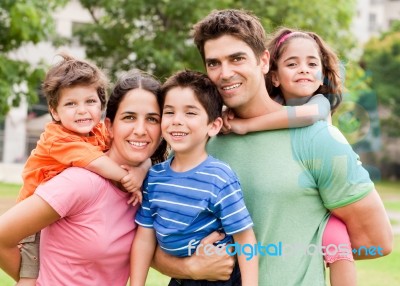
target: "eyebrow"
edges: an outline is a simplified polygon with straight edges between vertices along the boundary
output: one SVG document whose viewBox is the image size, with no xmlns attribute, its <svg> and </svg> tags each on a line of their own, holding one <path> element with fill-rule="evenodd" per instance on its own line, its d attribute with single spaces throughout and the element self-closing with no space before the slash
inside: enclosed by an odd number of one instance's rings
<svg viewBox="0 0 400 286">
<path fill-rule="evenodd" d="M 231 54 L 225 57 L 231 59 L 236 58 L 240 56 L 247 56 L 247 53 L 245 52 L 238 52 Z M 205 61 L 206 63 L 211 62 L 220 61 L 216 58 L 206 58 Z"/>
<path fill-rule="evenodd" d="M 200 109 L 200 108 L 194 105 L 186 105 L 183 107 L 187 108 L 198 109 Z M 167 108 L 174 108 L 174 106 L 170 105 L 164 105 L 164 109 Z"/>
<path fill-rule="evenodd" d="M 291 56 L 293 57 L 290 57 L 284 60 L 284 62 L 291 60 L 295 60 L 299 58 L 300 57 L 295 56 Z M 310 59 L 320 60 L 318 57 L 312 56 L 308 56 L 305 58 Z"/>
<path fill-rule="evenodd" d="M 133 115 L 138 114 L 137 112 L 127 111 L 123 112 L 122 111 L 121 115 Z M 156 116 L 160 116 L 161 118 L 161 115 L 159 113 L 155 112 L 151 112 L 146 114 L 147 115 Z"/>
</svg>

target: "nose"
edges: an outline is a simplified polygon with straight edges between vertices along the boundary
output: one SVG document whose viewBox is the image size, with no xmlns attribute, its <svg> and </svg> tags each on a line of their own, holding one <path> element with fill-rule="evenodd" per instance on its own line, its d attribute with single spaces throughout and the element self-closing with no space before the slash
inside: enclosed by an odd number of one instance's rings
<svg viewBox="0 0 400 286">
<path fill-rule="evenodd" d="M 79 104 L 77 107 L 77 111 L 79 114 L 83 114 L 86 113 L 86 108 L 84 104 Z"/>
<path fill-rule="evenodd" d="M 182 125 L 182 115 L 178 112 L 176 112 L 173 117 L 172 120 L 172 125 Z"/>
<path fill-rule="evenodd" d="M 229 63 L 222 63 L 221 66 L 221 71 L 220 78 L 224 80 L 229 79 L 233 76 L 233 72 L 231 66 L 230 67 Z"/>
<path fill-rule="evenodd" d="M 300 64 L 299 67 L 299 73 L 309 73 L 309 66 L 306 64 Z"/>
<path fill-rule="evenodd" d="M 138 120 L 138 121 L 134 123 L 134 131 L 133 129 L 134 134 L 138 136 L 142 136 L 146 134 L 147 133 L 146 124 L 144 120 Z"/>
</svg>

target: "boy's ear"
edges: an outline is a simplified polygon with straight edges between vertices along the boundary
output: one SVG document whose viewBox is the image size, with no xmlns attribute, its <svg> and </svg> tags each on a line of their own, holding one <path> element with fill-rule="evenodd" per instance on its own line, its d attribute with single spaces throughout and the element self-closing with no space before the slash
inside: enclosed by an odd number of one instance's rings
<svg viewBox="0 0 400 286">
<path fill-rule="evenodd" d="M 50 108 L 50 112 L 55 121 L 58 122 L 60 121 L 60 119 L 56 110 L 52 108 Z"/>
<path fill-rule="evenodd" d="M 271 80 L 274 87 L 279 87 L 280 83 L 276 73 L 275 71 L 271 71 L 270 74 L 271 72 Z"/>
<path fill-rule="evenodd" d="M 217 117 L 213 122 L 209 123 L 209 129 L 208 133 L 209 137 L 212 137 L 217 135 L 220 131 L 223 125 L 223 121 L 221 117 Z"/>
</svg>

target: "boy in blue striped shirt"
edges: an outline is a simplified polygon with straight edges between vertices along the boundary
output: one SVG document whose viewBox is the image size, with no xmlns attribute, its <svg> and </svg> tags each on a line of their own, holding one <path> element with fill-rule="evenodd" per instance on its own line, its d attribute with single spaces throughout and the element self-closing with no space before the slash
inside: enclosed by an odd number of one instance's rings
<svg viewBox="0 0 400 286">
<path fill-rule="evenodd" d="M 174 152 L 173 156 L 166 161 L 151 168 L 144 183 L 143 203 L 135 218 L 138 228 L 131 252 L 131 285 L 144 285 L 157 242 L 166 253 L 181 257 L 193 255 L 203 246 L 205 251 L 226 251 L 220 247 L 216 248 L 200 244 L 202 239 L 216 230 L 224 231 L 227 236 L 219 244 L 231 243 L 233 238 L 236 248 L 257 245 L 252 227 L 253 223 L 245 206 L 239 181 L 236 175 L 227 164 L 208 155 L 206 151 L 206 144 L 209 138 L 218 134 L 223 124 L 221 116 L 223 102 L 215 86 L 205 74 L 192 71 L 181 71 L 169 78 L 164 84 L 162 90 L 163 107 L 161 128 L 163 136 Z M 169 285 L 237 285 L 256 286 L 258 282 L 258 256 L 247 256 L 238 254 L 238 262 L 229 281 L 182 280 L 172 279 Z"/>
</svg>

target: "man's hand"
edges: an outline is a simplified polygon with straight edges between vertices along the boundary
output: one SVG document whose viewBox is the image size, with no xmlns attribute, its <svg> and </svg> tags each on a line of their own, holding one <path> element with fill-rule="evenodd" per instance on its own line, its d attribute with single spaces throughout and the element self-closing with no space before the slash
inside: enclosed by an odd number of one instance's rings
<svg viewBox="0 0 400 286">
<path fill-rule="evenodd" d="M 225 248 L 217 247 L 213 246 L 214 243 L 223 239 L 225 235 L 214 231 L 200 242 L 204 245 L 210 244 L 210 248 L 215 247 L 214 251 L 211 250 L 207 251 L 214 254 L 210 255 L 206 255 L 204 252 L 204 248 L 199 250 L 197 255 L 195 252 L 192 256 L 183 258 L 175 257 L 165 253 L 160 247 L 157 247 L 156 253 L 153 259 L 152 267 L 153 267 L 165 275 L 179 279 L 210 280 L 210 281 L 223 280 L 228 280 L 233 270 L 235 263 L 234 257 L 230 256 L 226 253 Z"/>
<path fill-rule="evenodd" d="M 225 235 L 218 232 L 214 232 L 207 236 L 199 243 L 203 245 L 188 259 L 188 268 L 191 274 L 191 279 L 198 280 L 207 280 L 211 281 L 220 280 L 228 280 L 233 270 L 235 263 L 235 258 L 227 254 L 225 247 L 215 246 L 213 244 L 218 241 L 223 239 Z M 207 244 L 207 251 L 205 251 L 205 247 Z"/>
</svg>

